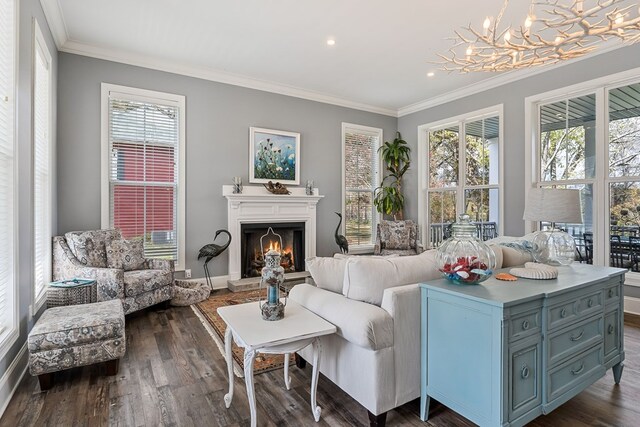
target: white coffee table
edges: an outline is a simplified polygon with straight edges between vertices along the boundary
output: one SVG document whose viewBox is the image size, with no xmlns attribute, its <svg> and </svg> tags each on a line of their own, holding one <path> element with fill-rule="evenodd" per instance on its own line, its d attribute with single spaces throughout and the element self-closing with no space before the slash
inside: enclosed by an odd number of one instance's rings
<svg viewBox="0 0 640 427">
<path fill-rule="evenodd" d="M 258 302 L 221 307 L 216 310 L 227 325 L 225 333 L 225 347 L 229 378 L 229 391 L 224 397 L 225 404 L 228 409 L 232 401 L 234 388 L 233 373 L 232 339 L 240 346 L 244 348 L 244 374 L 251 415 L 251 426 L 256 427 L 256 408 L 253 375 L 253 365 L 257 353 L 270 354 L 285 354 L 284 379 L 286 388 L 290 389 L 289 366 L 290 353 L 299 351 L 309 345 L 313 345 L 313 368 L 311 390 L 311 409 L 316 422 L 320 420 L 321 409 L 316 403 L 316 394 L 318 379 L 318 370 L 321 354 L 321 345 L 319 337 L 337 332 L 335 326 L 293 301 L 289 300 L 286 306 L 284 319 L 277 321 L 266 321 L 262 319 Z"/>
</svg>

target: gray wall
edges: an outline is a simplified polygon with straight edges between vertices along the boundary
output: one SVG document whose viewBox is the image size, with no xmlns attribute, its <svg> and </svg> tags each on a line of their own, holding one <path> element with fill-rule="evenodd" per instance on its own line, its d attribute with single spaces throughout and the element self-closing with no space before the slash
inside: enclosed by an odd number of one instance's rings
<svg viewBox="0 0 640 427">
<path fill-rule="evenodd" d="M 521 236 L 524 232 L 524 222 L 522 218 L 524 207 L 524 168 L 525 164 L 524 135 L 524 101 L 526 97 L 630 69 L 640 67 L 640 44 L 620 49 L 558 68 L 518 81 L 402 117 L 398 118 L 398 129 L 414 151 L 414 160 L 417 153 L 417 126 L 452 117 L 502 103 L 504 107 L 504 153 L 505 235 Z M 418 187 L 417 166 L 408 171 L 406 179 L 407 212 L 409 217 L 418 219 Z"/>
<path fill-rule="evenodd" d="M 35 322 L 36 318 L 29 316 L 29 308 L 32 298 L 33 268 L 32 258 L 33 248 L 32 208 L 32 88 L 33 36 L 33 18 L 37 19 L 52 56 L 52 61 L 54 92 L 54 101 L 56 88 L 55 83 L 57 76 L 57 51 L 40 4 L 39 0 L 24 0 L 15 2 L 19 5 L 19 39 L 17 80 L 18 84 L 17 101 L 17 112 L 18 124 L 16 136 L 18 141 L 18 209 L 17 213 L 18 231 L 18 286 L 20 337 L 8 352 L 0 361 L 0 378 L 3 375 L 26 341 L 28 332 Z M 55 193 L 53 211 L 55 216 Z M 54 111 L 54 125 L 56 120 Z"/>
<path fill-rule="evenodd" d="M 346 122 L 382 128 L 385 140 L 392 139 L 396 130 L 396 118 L 250 89 L 65 53 L 59 54 L 58 102 L 58 232 L 64 233 L 68 231 L 100 228 L 100 87 L 102 82 L 186 95 L 186 268 L 192 268 L 193 277 L 204 277 L 202 265 L 196 258 L 198 248 L 212 241 L 215 230 L 227 227 L 227 203 L 221 192 L 223 184 L 231 184 L 232 176 L 243 176 L 243 182 L 248 182 L 248 134 L 250 126 L 301 132 L 301 184 L 311 178 L 325 197 L 318 203 L 318 255 L 329 255 L 336 251 L 333 233 L 338 221 L 334 212 L 341 210 L 341 123 Z M 227 274 L 227 252 L 210 263 L 212 275 Z"/>
</svg>

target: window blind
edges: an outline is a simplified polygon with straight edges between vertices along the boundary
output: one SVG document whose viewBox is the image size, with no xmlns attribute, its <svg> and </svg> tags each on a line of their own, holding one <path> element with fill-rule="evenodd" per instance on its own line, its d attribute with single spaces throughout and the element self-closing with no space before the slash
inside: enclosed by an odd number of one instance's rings
<svg viewBox="0 0 640 427">
<path fill-rule="evenodd" d="M 39 28 L 36 32 L 36 47 L 34 55 L 34 87 L 33 98 L 34 112 L 33 123 L 34 157 L 33 171 L 34 201 L 33 209 L 34 221 L 34 299 L 36 302 L 44 291 L 46 286 L 51 279 L 51 225 L 52 221 L 51 202 L 51 123 L 52 115 L 51 108 L 52 104 L 51 85 L 50 55 L 45 50 L 44 40 L 40 39 Z"/>
<path fill-rule="evenodd" d="M 15 152 L 14 134 L 15 52 L 15 29 L 14 0 L 0 0 L 0 342 L 4 342 L 7 332 L 16 327 L 14 310 L 15 270 L 14 255 L 15 251 L 14 192 Z"/>
<path fill-rule="evenodd" d="M 112 93 L 109 97 L 109 120 L 108 125 L 109 157 L 110 225 L 121 230 L 125 238 L 143 238 L 146 257 L 178 260 L 178 237 L 177 204 L 178 200 L 179 108 L 174 105 L 166 105 L 162 103 L 147 102 Z"/>
</svg>

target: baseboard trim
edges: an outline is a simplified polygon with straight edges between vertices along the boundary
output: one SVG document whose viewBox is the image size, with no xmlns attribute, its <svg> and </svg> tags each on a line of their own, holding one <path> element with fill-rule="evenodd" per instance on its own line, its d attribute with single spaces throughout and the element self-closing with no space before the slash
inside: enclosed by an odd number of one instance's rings
<svg viewBox="0 0 640 427">
<path fill-rule="evenodd" d="M 640 298 L 630 297 L 625 296 L 624 299 L 624 309 L 625 313 L 628 313 L 640 316 Z"/>
<path fill-rule="evenodd" d="M 27 343 L 26 341 L 0 380 L 0 418 L 3 415 L 9 403 L 27 370 Z"/>
</svg>

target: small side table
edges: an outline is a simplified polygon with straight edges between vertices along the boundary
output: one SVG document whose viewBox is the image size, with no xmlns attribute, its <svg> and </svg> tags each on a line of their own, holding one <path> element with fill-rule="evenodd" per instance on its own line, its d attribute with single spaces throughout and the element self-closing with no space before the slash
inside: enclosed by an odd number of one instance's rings
<svg viewBox="0 0 640 427">
<path fill-rule="evenodd" d="M 77 282 L 70 286 L 65 286 L 57 287 L 50 284 L 47 287 L 47 308 L 62 306 L 85 304 L 97 302 L 97 294 L 96 281 L 89 279 L 72 279 L 53 283 Z"/>
<path fill-rule="evenodd" d="M 298 304 L 289 300 L 286 306 L 284 319 L 277 321 L 266 321 L 262 319 L 258 302 L 227 306 L 218 308 L 218 313 L 227 325 L 225 336 L 225 348 L 229 379 L 229 391 L 224 397 L 225 404 L 228 409 L 232 401 L 234 389 L 233 373 L 232 340 L 245 349 L 244 356 L 244 375 L 251 416 L 251 426 L 255 427 L 257 423 L 257 416 L 253 376 L 253 365 L 257 353 L 270 354 L 285 354 L 284 379 L 286 388 L 290 389 L 289 366 L 289 353 L 299 351 L 309 345 L 313 345 L 313 368 L 311 390 L 311 409 L 316 422 L 320 420 L 321 408 L 315 404 L 321 353 L 321 343 L 319 337 L 337 332 L 335 326 Z"/>
</svg>

